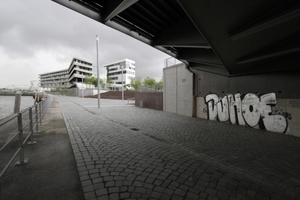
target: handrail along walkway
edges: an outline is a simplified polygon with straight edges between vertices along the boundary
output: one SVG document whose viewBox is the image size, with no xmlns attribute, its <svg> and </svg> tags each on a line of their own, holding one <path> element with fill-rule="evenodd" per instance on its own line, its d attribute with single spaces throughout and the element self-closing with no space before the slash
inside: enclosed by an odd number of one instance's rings
<svg viewBox="0 0 300 200">
<path fill-rule="evenodd" d="M 13 114 L 6 118 L 0 120 L 0 128 L 17 118 L 17 125 L 18 123 L 17 132 L 15 129 L 13 132 L 13 136 L 7 141 L 5 143 L 0 149 L 0 154 L 18 135 L 19 143 L 19 147 L 1 172 L 0 175 L 0 179 L 4 174 L 12 163 L 15 158 L 19 155 L 19 161 L 15 165 L 25 165 L 29 160 L 24 158 L 24 151 L 23 147 L 27 144 L 32 144 L 36 143 L 32 139 L 32 135 L 39 132 L 39 127 L 42 123 L 42 119 L 50 106 L 52 102 L 53 96 L 49 94 L 46 99 L 40 102 L 17 113 Z M 25 125 L 23 125 L 24 121 L 25 121 L 27 116 L 24 114 L 28 112 L 28 118 Z M 24 134 L 27 130 L 29 132 L 24 140 L 23 138 Z M 34 107 L 34 112 L 33 110 Z"/>
</svg>

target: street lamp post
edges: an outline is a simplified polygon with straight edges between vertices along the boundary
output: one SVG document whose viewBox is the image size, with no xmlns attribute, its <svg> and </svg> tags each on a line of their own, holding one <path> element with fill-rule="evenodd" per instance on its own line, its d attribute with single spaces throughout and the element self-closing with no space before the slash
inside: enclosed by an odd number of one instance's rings
<svg viewBox="0 0 300 200">
<path fill-rule="evenodd" d="M 100 87 L 99 72 L 98 57 L 98 43 L 99 39 L 97 34 L 96 37 L 96 42 L 97 56 L 97 79 L 98 93 L 98 108 L 100 108 Z"/>
<path fill-rule="evenodd" d="M 124 92 L 123 79 L 123 65 L 121 65 L 122 73 L 122 78 L 121 76 L 122 80 L 122 103 L 124 99 Z"/>
</svg>

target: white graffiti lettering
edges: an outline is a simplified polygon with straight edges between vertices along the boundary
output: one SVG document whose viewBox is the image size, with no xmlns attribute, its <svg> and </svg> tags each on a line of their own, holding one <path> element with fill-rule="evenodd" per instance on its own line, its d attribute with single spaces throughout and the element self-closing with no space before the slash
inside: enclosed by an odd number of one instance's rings
<svg viewBox="0 0 300 200">
<path fill-rule="evenodd" d="M 215 94 L 208 94 L 205 98 L 205 102 L 207 105 L 208 120 L 218 120 L 222 122 L 231 121 L 229 122 L 233 124 L 246 125 L 253 127 L 263 124 L 263 128 L 269 131 L 283 133 L 287 130 L 288 126 L 287 118 L 281 114 L 272 114 L 272 106 L 275 106 L 277 102 L 275 93 L 270 93 L 263 95 L 259 97 L 255 94 L 251 93 L 246 94 L 242 100 L 240 93 L 234 94 L 236 95 L 229 94 L 223 97 L 224 98 L 220 98 Z M 258 122 L 262 121 L 262 123 Z"/>
</svg>

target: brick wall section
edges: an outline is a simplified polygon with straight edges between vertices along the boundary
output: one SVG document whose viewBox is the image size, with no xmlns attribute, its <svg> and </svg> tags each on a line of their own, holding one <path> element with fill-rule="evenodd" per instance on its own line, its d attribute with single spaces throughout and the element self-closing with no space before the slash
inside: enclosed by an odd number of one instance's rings
<svg viewBox="0 0 300 200">
<path fill-rule="evenodd" d="M 135 106 L 140 107 L 140 102 L 142 99 L 143 103 L 143 107 L 146 108 L 154 109 L 159 110 L 163 110 L 163 92 L 136 92 L 135 95 Z"/>
</svg>

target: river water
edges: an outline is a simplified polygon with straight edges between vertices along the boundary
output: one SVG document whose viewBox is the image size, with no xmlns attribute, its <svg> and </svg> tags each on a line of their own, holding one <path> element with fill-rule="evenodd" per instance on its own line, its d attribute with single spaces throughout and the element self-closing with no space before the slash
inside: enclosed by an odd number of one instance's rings
<svg viewBox="0 0 300 200">
<path fill-rule="evenodd" d="M 14 108 L 15 96 L 0 96 L 0 119 L 1 119 L 10 115 L 13 114 Z M 21 101 L 20 110 L 21 110 L 25 109 L 33 105 L 34 105 L 34 100 L 32 96 L 23 96 L 21 97 Z"/>
</svg>

